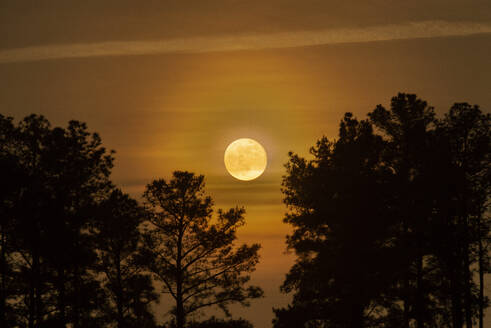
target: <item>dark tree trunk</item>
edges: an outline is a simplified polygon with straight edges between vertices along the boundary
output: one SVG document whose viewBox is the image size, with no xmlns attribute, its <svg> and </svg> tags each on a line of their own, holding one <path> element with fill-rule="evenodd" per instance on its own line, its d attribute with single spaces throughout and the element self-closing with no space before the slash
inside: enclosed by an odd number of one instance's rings
<svg viewBox="0 0 491 328">
<path fill-rule="evenodd" d="M 451 276 L 452 318 L 453 317 L 454 328 L 462 328 L 464 325 L 464 310 L 465 302 L 464 298 L 465 292 L 465 285 L 464 281 L 465 277 L 464 271 L 465 267 L 464 262 L 464 248 L 465 243 L 460 233 L 462 231 L 463 227 L 462 219 L 460 217 L 457 224 L 459 232 L 455 238 L 455 254 L 451 255 L 451 264 L 449 269 Z"/>
<path fill-rule="evenodd" d="M 465 191 L 462 198 L 462 218 L 464 238 L 463 239 L 463 259 L 464 297 L 464 302 L 466 326 L 468 328 L 472 328 L 472 306 L 471 287 L 472 275 L 470 271 L 470 252 L 469 211 L 467 196 Z M 464 156 L 462 163 L 462 167 L 466 181 L 464 190 L 466 191 L 470 190 L 467 185 L 468 181 L 467 172 L 468 174 L 467 158 Z M 470 131 L 466 130 L 464 146 L 462 152 L 465 154 L 468 147 L 469 137 Z"/>
<path fill-rule="evenodd" d="M 117 294 L 116 296 L 117 300 L 118 322 L 118 328 L 124 328 L 124 324 L 123 305 L 123 299 L 121 269 L 121 263 L 119 253 L 116 258 L 117 276 Z"/>
<path fill-rule="evenodd" d="M 472 279 L 469 267 L 469 256 L 468 251 L 469 253 L 468 247 L 466 247 L 464 257 L 464 272 L 465 280 L 464 278 L 465 290 L 465 311 L 466 327 L 468 328 L 472 328 L 472 309 L 471 286 L 471 279 Z"/>
<path fill-rule="evenodd" d="M 425 324 L 424 315 L 425 310 L 425 306 L 423 298 L 424 291 L 423 290 L 423 259 L 421 255 L 418 255 L 416 262 L 416 290 L 415 301 L 416 299 L 415 306 L 415 314 L 416 324 L 417 328 L 424 328 Z"/>
<path fill-rule="evenodd" d="M 39 327 L 40 313 L 40 309 L 41 305 L 40 301 L 40 267 L 39 256 L 36 249 L 33 249 L 32 253 L 33 255 L 31 274 L 31 278 L 29 296 L 29 328 Z"/>
<path fill-rule="evenodd" d="M 453 328 L 463 328 L 463 317 L 462 308 L 461 295 L 462 297 L 461 288 L 461 281 L 458 274 L 460 270 L 454 268 L 459 266 L 454 266 L 453 271 L 454 269 L 451 279 L 451 286 L 452 300 L 451 298 Z"/>
<path fill-rule="evenodd" d="M 363 328 L 364 316 L 364 308 L 362 305 L 358 304 L 353 304 L 352 306 L 351 317 L 350 328 Z"/>
<path fill-rule="evenodd" d="M 467 217 L 463 218 L 464 227 L 463 225 L 464 235 L 463 262 L 464 284 L 464 288 L 465 292 L 464 296 L 465 318 L 467 328 L 472 328 L 472 303 L 471 286 L 472 276 L 470 270 L 470 263 L 469 233 L 469 221 Z M 466 200 L 464 200 L 464 212 L 467 216 L 467 211 Z"/>
<path fill-rule="evenodd" d="M 31 270 L 29 273 L 29 281 L 28 302 L 28 307 L 27 311 L 28 323 L 28 327 L 30 328 L 34 328 L 35 316 L 35 276 L 34 278 L 35 272 L 34 274 L 35 268 L 35 262 L 33 257 L 33 267 L 32 265 Z"/>
<path fill-rule="evenodd" d="M 75 266 L 74 273 L 74 298 L 73 311 L 73 327 L 76 328 L 82 328 L 81 321 L 81 299 L 80 301 L 81 294 L 81 290 L 80 275 L 78 266 Z"/>
<path fill-rule="evenodd" d="M 182 299 L 182 295 L 177 294 L 176 309 L 176 316 L 177 328 L 184 328 L 185 322 L 185 317 Z"/>
<path fill-rule="evenodd" d="M 481 227 L 481 221 L 479 221 L 479 241 L 478 239 L 479 247 L 479 328 L 483 328 L 484 303 L 484 265 L 483 261 L 484 253 L 482 242 Z"/>
<path fill-rule="evenodd" d="M 409 314 L 409 303 L 406 296 L 404 300 L 403 301 L 403 328 L 409 328 L 410 319 Z M 406 295 L 407 295 L 407 290 L 405 291 Z M 407 289 L 407 285 L 405 281 L 405 283 Z"/>
<path fill-rule="evenodd" d="M 409 298 L 410 292 L 409 294 L 410 282 L 410 266 L 405 266 L 403 281 L 403 328 L 410 328 L 410 303 Z M 407 223 L 405 218 L 402 218 L 402 224 L 403 234 L 402 236 L 404 245 L 404 249 L 407 251 L 408 247 L 406 239 L 408 232 Z"/>
<path fill-rule="evenodd" d="M 176 273 L 177 277 L 176 282 L 176 318 L 177 328 L 184 328 L 185 322 L 185 316 L 183 300 L 183 284 L 182 259 L 182 255 L 183 231 L 181 230 L 178 236 L 177 246 Z"/>
<path fill-rule="evenodd" d="M 6 252 L 6 238 L 5 234 L 4 227 L 0 226 L 1 247 L 0 264 L 0 305 L 0 327 L 6 327 L 6 299 L 7 295 L 6 290 L 6 277 L 7 273 Z"/>
<path fill-rule="evenodd" d="M 66 301 L 65 294 L 66 296 L 65 285 L 65 273 L 63 269 L 59 269 L 58 272 L 58 302 L 59 318 L 60 322 L 59 323 L 64 326 L 66 325 Z"/>
</svg>

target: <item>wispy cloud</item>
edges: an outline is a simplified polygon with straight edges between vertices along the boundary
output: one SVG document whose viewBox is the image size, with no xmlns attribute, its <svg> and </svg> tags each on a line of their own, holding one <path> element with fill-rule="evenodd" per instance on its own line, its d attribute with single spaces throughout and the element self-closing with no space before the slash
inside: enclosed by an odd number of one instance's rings
<svg viewBox="0 0 491 328">
<path fill-rule="evenodd" d="M 172 39 L 148 41 L 112 41 L 93 43 L 83 43 L 56 45 L 48 45 L 0 50 L 0 63 L 24 62 L 56 59 L 110 56 L 120 56 L 177 53 L 196 53 L 222 51 L 253 50 L 297 47 L 330 44 L 349 43 L 359 43 L 379 41 L 442 37 L 451 36 L 462 36 L 483 33 L 491 33 L 491 22 L 482 23 L 462 22 L 430 21 L 357 28 L 347 28 L 262 34 L 236 35 Z"/>
</svg>

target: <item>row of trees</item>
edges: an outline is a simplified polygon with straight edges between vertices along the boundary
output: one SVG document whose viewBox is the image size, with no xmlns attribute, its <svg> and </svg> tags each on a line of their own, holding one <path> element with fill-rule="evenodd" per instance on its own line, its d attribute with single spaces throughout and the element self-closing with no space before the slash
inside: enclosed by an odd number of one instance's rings
<svg viewBox="0 0 491 328">
<path fill-rule="evenodd" d="M 289 210 L 284 222 L 293 225 L 293 233 L 287 237 L 287 245 L 298 256 L 281 289 L 293 295 L 293 300 L 287 308 L 275 309 L 274 328 L 305 327 L 355 328 L 368 327 L 472 327 L 477 320 L 482 328 L 484 309 L 489 305 L 484 290 L 484 275 L 490 271 L 489 248 L 490 221 L 489 217 L 491 118 L 477 107 L 463 103 L 455 104 L 443 118 L 437 118 L 432 107 L 414 95 L 400 94 L 393 98 L 389 110 L 379 105 L 361 122 L 348 113 L 341 121 L 338 140 L 323 138 L 310 150 L 314 158 L 309 160 L 291 153 L 283 183 L 285 202 Z M 156 179 L 146 186 L 142 205 L 114 186 L 110 179 L 114 154 L 104 148 L 98 135 L 89 133 L 85 124 L 72 120 L 66 128 L 52 127 L 43 116 L 30 115 L 15 125 L 13 119 L 0 115 L 0 283 L 0 327 L 130 327 L 158 328 L 152 309 L 163 292 L 172 303 L 171 318 L 163 327 L 192 328 L 230 327 L 252 328 L 246 320 L 209 319 L 199 322 L 192 319 L 203 309 L 216 305 L 228 314 L 228 304 L 237 303 L 247 306 L 251 300 L 262 296 L 262 289 L 249 284 L 250 275 L 258 261 L 259 244 L 236 246 L 236 232 L 244 223 L 244 208 L 213 211 L 213 201 L 204 193 L 204 178 L 188 172 L 175 171 L 170 179 Z"/>
<path fill-rule="evenodd" d="M 490 222 L 488 212 L 491 181 L 491 144 L 490 115 L 466 103 L 456 103 L 443 118 L 437 118 L 432 107 L 414 95 L 400 94 L 392 99 L 390 109 L 378 106 L 363 120 L 358 120 L 348 112 L 340 123 L 339 136 L 336 140 L 321 138 L 311 150 L 314 159 L 306 159 L 291 153 L 283 183 L 284 200 L 289 209 L 284 221 L 293 226 L 293 233 L 287 237 L 288 247 L 296 253 L 297 259 L 286 278 L 281 290 L 293 293 L 293 301 L 287 308 L 275 309 L 274 327 L 358 327 L 436 327 L 471 328 L 477 322 L 483 328 L 483 311 L 489 305 L 484 293 L 484 274 L 490 272 L 489 258 Z"/>
<path fill-rule="evenodd" d="M 161 293 L 168 293 L 174 305 L 169 326 L 181 328 L 186 325 L 186 319 L 204 308 L 215 305 L 228 313 L 227 306 L 235 302 L 248 306 L 248 300 L 262 296 L 262 289 L 248 284 L 250 274 L 258 261 L 259 244 L 235 246 L 236 231 L 244 222 L 244 209 L 238 208 L 213 213 L 213 201 L 204 194 L 204 178 L 187 172 L 174 172 L 172 179 L 156 179 L 146 187 L 142 205 L 114 186 L 109 178 L 114 156 L 104 148 L 98 135 L 89 133 L 85 124 L 72 120 L 66 128 L 52 127 L 44 117 L 32 115 L 15 124 L 12 118 L 0 116 L 0 195 L 0 327 L 79 327 L 83 328 L 98 327 L 158 327 L 151 306 L 159 301 Z M 203 322 L 188 322 L 191 327 L 222 327 L 229 323 L 239 327 L 251 327 L 245 320 L 226 321 L 213 318 Z"/>
</svg>

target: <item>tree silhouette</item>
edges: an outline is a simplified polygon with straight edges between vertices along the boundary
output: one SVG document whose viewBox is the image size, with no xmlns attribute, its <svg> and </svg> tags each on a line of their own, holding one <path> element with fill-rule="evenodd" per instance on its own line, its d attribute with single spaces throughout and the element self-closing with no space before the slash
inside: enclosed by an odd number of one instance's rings
<svg viewBox="0 0 491 328">
<path fill-rule="evenodd" d="M 333 142 L 324 137 L 310 150 L 315 159 L 308 161 L 291 153 L 283 184 L 286 203 L 290 210 L 284 221 L 294 226 L 294 233 L 287 238 L 288 247 L 295 250 L 298 258 L 281 288 L 287 292 L 295 290 L 293 307 L 276 311 L 275 327 L 292 327 L 306 324 L 313 327 L 330 326 L 363 327 L 371 319 L 369 314 L 377 305 L 378 298 L 387 286 L 387 280 L 391 278 L 389 273 L 383 271 L 384 264 L 391 258 L 391 247 L 377 247 L 388 243 L 391 216 L 387 205 L 391 173 L 382 163 L 384 143 L 381 137 L 375 135 L 369 122 L 356 120 L 348 112 L 341 123 L 339 139 Z M 297 318 L 293 326 L 290 318 L 300 315 L 301 321 Z"/>
<path fill-rule="evenodd" d="M 130 198 L 127 194 L 123 194 L 119 189 L 115 189 L 112 193 L 97 206 L 96 219 L 91 227 L 94 234 L 94 245 L 97 249 L 98 259 L 97 269 L 105 275 L 102 283 L 106 292 L 108 303 L 108 308 L 104 311 L 110 322 L 116 322 L 118 328 L 142 327 L 156 327 L 153 316 L 150 311 L 149 304 L 158 300 L 158 296 L 154 291 L 151 278 L 144 270 L 147 259 L 141 256 L 143 238 L 140 227 L 145 217 L 143 209 L 139 206 L 135 200 Z"/>
<path fill-rule="evenodd" d="M 164 292 L 170 294 L 175 302 L 174 314 L 177 327 L 183 328 L 188 316 L 203 308 L 216 305 L 229 315 L 227 304 L 235 302 L 248 306 L 248 299 L 259 298 L 263 293 L 259 287 L 246 285 L 250 278 L 249 273 L 253 271 L 258 260 L 259 244 L 234 246 L 237 229 L 244 224 L 244 209 L 237 208 L 226 211 L 218 210 L 216 219 L 212 219 L 212 199 L 204 194 L 204 177 L 187 172 L 175 171 L 171 180 L 159 179 L 147 185 L 144 195 L 149 212 L 149 222 L 154 229 L 149 230 L 146 240 L 147 246 L 147 257 L 153 260 L 148 269 L 164 284 Z"/>
<path fill-rule="evenodd" d="M 463 103 L 454 105 L 443 119 L 436 118 L 432 107 L 415 95 L 400 94 L 392 98 L 390 109 L 379 106 L 369 114 L 369 121 L 358 121 L 348 113 L 341 122 L 339 138 L 335 140 L 322 139 L 311 149 L 312 161 L 291 153 L 283 183 L 284 200 L 289 210 L 284 222 L 293 225 L 293 234 L 287 237 L 287 246 L 297 254 L 297 261 L 288 274 L 282 288 L 283 292 L 293 292 L 293 301 L 287 308 L 275 309 L 274 327 L 455 327 L 471 327 L 478 316 L 482 327 L 483 311 L 489 305 L 483 289 L 484 273 L 489 272 L 489 219 L 486 215 L 490 192 L 490 115 L 482 113 L 478 107 Z M 477 266 L 479 273 L 479 293 L 473 276 Z"/>
<path fill-rule="evenodd" d="M 479 318 L 480 326 L 482 327 L 483 310 L 487 305 L 487 300 L 484 296 L 484 273 L 489 272 L 488 237 L 490 229 L 489 218 L 485 216 L 490 193 L 491 170 L 490 159 L 491 131 L 490 126 L 491 118 L 489 114 L 483 114 L 478 106 L 472 106 L 466 103 L 456 103 L 440 122 L 438 130 L 443 150 L 441 155 L 446 161 L 447 172 L 452 173 L 443 178 L 447 181 L 447 198 L 441 203 L 441 212 L 447 213 L 443 228 L 450 232 L 454 239 L 453 243 L 446 243 L 446 249 L 439 249 L 439 260 L 444 269 L 444 274 L 450 285 L 448 296 L 452 305 L 452 319 L 455 327 L 462 327 L 464 320 L 467 327 L 472 326 L 477 311 Z M 477 261 L 479 276 L 479 293 L 476 295 L 472 268 Z"/>
<path fill-rule="evenodd" d="M 15 221 L 15 213 L 21 190 L 21 183 L 23 176 L 15 150 L 17 146 L 17 132 L 12 118 L 0 115 L 0 168 L 0 179 L 2 182 L 2 188 L 0 188 L 0 327 L 7 327 L 16 325 L 16 313 L 15 308 L 12 303 L 16 297 L 16 283 L 17 279 L 15 272 L 15 255 L 13 228 Z"/>
<path fill-rule="evenodd" d="M 435 149 L 433 145 L 432 138 L 436 121 L 433 108 L 428 106 L 426 102 L 413 95 L 400 94 L 392 98 L 390 111 L 379 105 L 369 115 L 371 122 L 384 133 L 388 141 L 388 164 L 393 171 L 398 185 L 393 191 L 397 197 L 395 206 L 398 210 L 397 216 L 399 228 L 396 236 L 400 242 L 399 247 L 401 256 L 405 257 L 406 265 L 403 269 L 401 282 L 403 309 L 402 321 L 405 327 L 409 327 L 410 321 L 414 319 L 418 327 L 422 327 L 432 319 L 435 310 L 430 297 L 431 280 L 426 278 L 430 269 L 425 266 L 425 262 L 431 255 L 428 246 L 428 228 L 431 224 L 432 204 L 433 194 L 440 190 L 435 190 L 432 178 Z"/>
<path fill-rule="evenodd" d="M 338 328 L 385 327 L 413 328 L 436 327 L 468 328 L 477 323 L 483 328 L 484 311 L 490 304 L 484 288 L 485 274 L 491 272 L 489 252 L 491 223 L 489 216 L 489 202 L 491 187 L 491 115 L 466 103 L 455 103 L 442 119 L 436 116 L 432 107 L 415 95 L 397 94 L 387 109 L 380 105 L 368 114 L 368 120 L 358 120 L 348 113 L 341 119 L 338 139 L 321 138 L 311 150 L 312 159 L 306 159 L 290 152 L 282 187 L 288 211 L 284 221 L 294 229 L 287 239 L 288 248 L 298 257 L 280 289 L 293 294 L 292 302 L 285 308 L 275 309 L 274 327 Z M 111 183 L 112 153 L 106 151 L 99 136 L 89 132 L 85 123 L 71 120 L 66 128 L 52 127 L 44 116 L 30 115 L 16 124 L 12 118 L 0 115 L 0 285 L 0 327 L 153 328 L 157 326 L 150 305 L 158 302 L 157 286 L 170 295 L 174 305 L 170 327 L 187 328 L 224 327 L 253 327 L 247 320 L 216 319 L 196 321 L 196 313 L 215 305 L 229 315 L 229 304 L 236 303 L 247 306 L 251 299 L 262 297 L 262 289 L 249 285 L 250 275 L 258 261 L 259 245 L 236 245 L 236 232 L 244 223 L 244 208 L 213 211 L 213 201 L 204 192 L 204 177 L 181 171 L 174 172 L 172 178 L 153 181 L 145 187 L 143 207 Z"/>
<path fill-rule="evenodd" d="M 16 315 L 19 326 L 38 327 L 45 325 L 52 327 L 64 326 L 69 322 L 75 327 L 92 327 L 99 319 L 93 315 L 103 300 L 98 283 L 91 269 L 96 259 L 87 230 L 90 220 L 88 209 L 96 203 L 98 197 L 106 193 L 111 184 L 108 178 L 112 164 L 112 158 L 101 145 L 101 141 L 98 135 L 89 133 L 85 124 L 72 120 L 66 129 L 60 128 L 52 128 L 47 120 L 41 116 L 32 115 L 23 119 L 14 130 L 15 135 L 14 146 L 9 148 L 9 157 L 15 159 L 15 170 L 8 173 L 20 172 L 13 188 L 15 199 L 9 213 L 11 225 L 9 225 L 10 244 L 15 262 L 12 268 L 16 282 L 16 297 L 8 303 L 16 309 Z"/>
<path fill-rule="evenodd" d="M 391 164 L 399 181 L 398 187 L 394 192 L 400 195 L 398 206 L 402 212 L 397 216 L 401 219 L 402 227 L 399 239 L 406 240 L 401 249 L 410 248 L 416 252 L 407 254 L 409 262 L 403 282 L 404 286 L 405 326 L 409 326 L 409 319 L 414 318 L 419 328 L 425 324 L 437 324 L 438 319 L 443 324 L 462 327 L 464 320 L 467 326 L 472 326 L 476 306 L 471 268 L 476 259 L 472 246 L 478 245 L 489 234 L 489 228 L 480 224 L 489 194 L 489 147 L 490 143 L 489 116 L 483 115 L 477 107 L 466 104 L 455 104 L 443 120 L 436 120 L 432 108 L 414 95 L 400 94 L 392 99 L 390 112 L 379 105 L 370 115 L 371 120 L 388 138 Z M 483 296 L 480 302 L 482 308 L 486 302 Z M 481 246 L 483 258 L 487 252 Z M 482 233 L 478 233 L 478 226 L 482 227 Z M 450 310 L 446 304 L 451 304 Z"/>
</svg>

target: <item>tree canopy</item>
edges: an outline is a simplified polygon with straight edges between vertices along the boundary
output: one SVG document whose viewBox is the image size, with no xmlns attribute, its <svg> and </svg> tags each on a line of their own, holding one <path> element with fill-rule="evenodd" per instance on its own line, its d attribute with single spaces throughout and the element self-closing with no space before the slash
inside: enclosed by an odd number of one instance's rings
<svg viewBox="0 0 491 328">
<path fill-rule="evenodd" d="M 311 149 L 309 159 L 290 152 L 282 187 L 287 213 L 283 221 L 293 228 L 286 240 L 287 248 L 296 254 L 296 261 L 286 276 L 280 290 L 293 296 L 287 307 L 274 309 L 273 327 L 278 328 L 379 328 L 472 327 L 477 323 L 483 328 L 484 310 L 490 305 L 485 290 L 485 274 L 491 272 L 489 203 L 491 187 L 491 116 L 475 105 L 456 103 L 440 118 L 432 107 L 415 95 L 401 93 L 391 99 L 389 109 L 379 104 L 362 120 L 347 112 L 340 122 L 337 139 L 322 137 Z M 162 300 L 172 306 L 172 318 L 164 327 L 190 328 L 221 327 L 253 327 L 247 320 L 229 318 L 231 304 L 246 306 L 263 295 L 262 289 L 249 281 L 259 259 L 260 244 L 238 244 L 237 232 L 245 223 L 245 208 L 215 209 L 213 201 L 205 192 L 204 176 L 177 170 L 167 179 L 155 179 L 146 186 L 140 203 L 115 186 L 111 179 L 114 152 L 106 150 L 99 135 L 89 131 L 85 123 L 70 120 L 66 127 L 53 127 L 44 116 L 30 115 L 19 121 L 0 115 L 0 300 L 0 327 L 157 328 L 164 317 L 156 317 L 151 306 Z M 212 307 L 221 309 L 227 319 L 199 317 Z"/>
<path fill-rule="evenodd" d="M 226 211 L 219 209 L 215 218 L 213 216 L 212 199 L 204 193 L 204 177 L 181 171 L 175 171 L 171 180 L 159 179 L 147 185 L 144 196 L 149 214 L 148 219 L 151 226 L 147 235 L 147 257 L 153 259 L 148 268 L 164 284 L 164 291 L 171 295 L 175 303 L 174 314 L 177 328 L 184 327 L 188 316 L 203 308 L 216 305 L 229 316 L 228 305 L 235 302 L 248 306 L 250 299 L 262 297 L 262 291 L 258 286 L 246 285 L 259 259 L 259 244 L 234 246 L 237 229 L 244 224 L 244 208 L 233 208 Z"/>
<path fill-rule="evenodd" d="M 249 300 L 262 296 L 262 289 L 247 284 L 258 260 L 259 244 L 235 246 L 236 230 L 245 223 L 243 208 L 233 208 L 227 211 L 218 210 L 216 217 L 212 219 L 212 199 L 204 194 L 204 177 L 185 172 L 176 172 L 168 183 L 163 179 L 156 180 L 147 186 L 144 206 L 114 186 L 110 178 L 114 153 L 105 149 L 98 134 L 89 132 L 85 123 L 71 120 L 66 128 L 52 127 L 44 116 L 30 115 L 16 124 L 12 118 L 0 116 L 0 159 L 2 181 L 0 211 L 0 327 L 111 327 L 126 328 L 137 327 L 154 328 L 158 325 L 151 306 L 160 301 L 160 294 L 156 292 L 156 285 L 162 281 L 178 302 L 175 310 L 178 326 L 182 327 L 187 316 L 209 306 L 216 305 L 228 314 L 228 305 L 232 303 L 249 304 Z M 198 324 L 221 325 L 227 322 L 245 325 L 245 321 L 227 321 L 211 319 Z"/>
<path fill-rule="evenodd" d="M 298 257 L 286 278 L 281 290 L 293 293 L 293 301 L 287 308 L 275 309 L 274 327 L 456 327 L 471 327 L 478 318 L 482 324 L 483 309 L 487 307 L 483 284 L 484 273 L 489 272 L 489 219 L 486 215 L 490 192 L 490 115 L 482 113 L 479 107 L 463 103 L 455 104 L 443 118 L 437 118 L 432 107 L 415 95 L 400 94 L 392 98 L 390 110 L 378 105 L 369 115 L 368 119 L 359 121 L 348 112 L 340 123 L 338 139 L 321 138 L 311 150 L 312 159 L 305 159 L 291 152 L 283 182 L 284 201 L 289 210 L 284 221 L 293 227 L 293 233 L 287 237 L 287 245 Z M 479 273 L 479 287 L 476 283 L 475 270 Z"/>
</svg>

